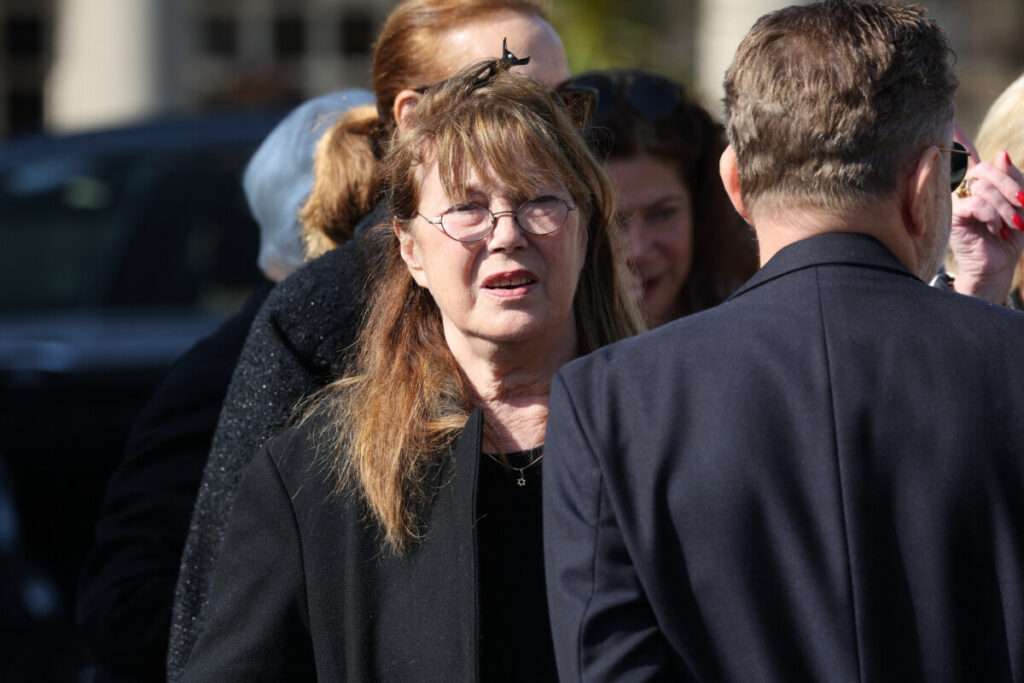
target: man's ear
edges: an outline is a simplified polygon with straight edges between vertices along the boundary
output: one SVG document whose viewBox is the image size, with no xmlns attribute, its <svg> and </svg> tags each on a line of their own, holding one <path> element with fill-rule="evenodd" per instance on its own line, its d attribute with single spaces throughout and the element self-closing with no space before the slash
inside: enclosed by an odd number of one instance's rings
<svg viewBox="0 0 1024 683">
<path fill-rule="evenodd" d="M 403 128 L 407 122 L 407 118 L 418 103 L 422 96 L 420 93 L 410 89 L 406 89 L 399 92 L 394 101 L 393 108 L 393 116 L 399 129 Z"/>
<path fill-rule="evenodd" d="M 719 167 L 720 176 L 727 194 L 736 211 L 748 224 L 752 224 L 749 214 L 742 195 L 738 164 L 738 160 L 733 147 L 729 144 L 721 155 Z"/>
<path fill-rule="evenodd" d="M 394 232 L 399 241 L 400 250 L 400 254 L 410 274 L 418 285 L 425 288 L 428 286 L 427 281 L 426 274 L 423 268 L 419 248 L 409 230 L 404 230 L 400 224 L 396 222 L 393 225 Z"/>
<path fill-rule="evenodd" d="M 924 236 L 932 229 L 937 218 L 937 192 L 943 192 L 942 171 L 943 158 L 941 150 L 935 146 L 930 146 L 922 152 L 911 172 L 907 177 L 902 199 L 902 211 L 905 228 L 912 238 L 919 238 Z"/>
</svg>

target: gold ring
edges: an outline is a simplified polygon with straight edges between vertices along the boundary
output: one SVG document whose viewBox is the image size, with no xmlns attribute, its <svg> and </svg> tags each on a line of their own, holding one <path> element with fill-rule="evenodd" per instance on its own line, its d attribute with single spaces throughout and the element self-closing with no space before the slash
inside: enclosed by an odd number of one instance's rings
<svg viewBox="0 0 1024 683">
<path fill-rule="evenodd" d="M 975 178 L 973 177 L 965 177 L 961 183 L 957 187 L 954 192 L 959 199 L 967 198 L 971 196 L 971 191 L 970 187 Z"/>
</svg>

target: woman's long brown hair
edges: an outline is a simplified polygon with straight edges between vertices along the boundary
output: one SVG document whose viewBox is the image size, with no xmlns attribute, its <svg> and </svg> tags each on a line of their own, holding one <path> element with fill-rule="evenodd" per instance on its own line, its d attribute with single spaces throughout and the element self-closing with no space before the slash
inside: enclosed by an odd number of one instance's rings
<svg viewBox="0 0 1024 683">
<path fill-rule="evenodd" d="M 324 460 L 341 493 L 357 493 L 381 530 L 385 546 L 401 554 L 421 534 L 422 511 L 430 496 L 427 472 L 449 454 L 448 448 L 464 426 L 473 406 L 468 386 L 445 341 L 440 313 L 429 291 L 415 284 L 400 256 L 396 229 L 407 230 L 407 222 L 398 218 L 395 225 L 375 227 L 368 238 L 379 242 L 370 250 L 379 260 L 372 264 L 367 315 L 354 345 L 350 373 L 326 388 L 314 400 L 306 415 L 321 414 Z M 554 178 L 570 192 L 580 211 L 581 228 L 588 230 L 587 251 L 573 305 L 580 354 L 637 333 L 642 327 L 640 315 L 628 289 L 629 275 L 613 224 L 615 210 L 609 181 L 560 101 L 542 85 L 500 69 L 481 85 L 479 65 L 440 85 L 419 103 L 408 126 L 394 135 L 382 167 L 393 216 L 415 216 L 423 173 L 430 164 L 437 163 L 446 192 L 452 197 L 464 196 L 466 180 L 472 171 L 503 186 L 511 196 L 529 197 Z"/>
</svg>

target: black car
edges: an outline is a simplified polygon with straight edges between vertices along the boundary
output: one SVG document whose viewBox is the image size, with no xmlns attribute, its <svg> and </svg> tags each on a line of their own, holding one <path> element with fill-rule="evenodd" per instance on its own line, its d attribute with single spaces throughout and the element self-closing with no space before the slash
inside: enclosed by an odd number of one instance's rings
<svg viewBox="0 0 1024 683">
<path fill-rule="evenodd" d="M 105 481 L 120 460 L 131 422 L 173 360 L 236 308 L 261 277 L 257 268 L 258 229 L 250 215 L 241 189 L 241 172 L 257 146 L 281 117 L 276 113 L 252 113 L 169 120 L 133 127 L 67 136 L 44 136 L 0 144 L 0 467 L 5 468 L 19 527 L 20 554 L 55 582 L 57 608 L 68 620 L 74 582 L 90 542 Z"/>
</svg>

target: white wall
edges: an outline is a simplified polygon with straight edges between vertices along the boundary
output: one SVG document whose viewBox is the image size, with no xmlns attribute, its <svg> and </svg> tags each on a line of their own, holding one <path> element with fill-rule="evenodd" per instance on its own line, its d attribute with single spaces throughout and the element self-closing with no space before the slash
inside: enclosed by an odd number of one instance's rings
<svg viewBox="0 0 1024 683">
<path fill-rule="evenodd" d="M 60 0 L 57 7 L 54 40 L 55 62 L 45 89 L 46 125 L 59 131 L 118 124 L 170 111 L 181 106 L 184 95 L 178 82 L 176 65 L 184 47 L 178 43 L 182 35 L 181 3 L 176 0 Z"/>
</svg>

